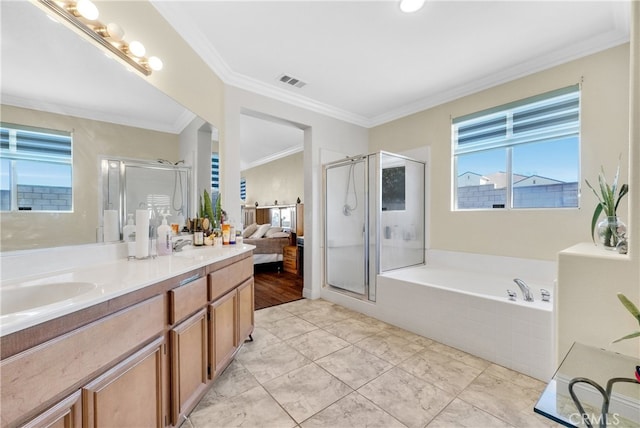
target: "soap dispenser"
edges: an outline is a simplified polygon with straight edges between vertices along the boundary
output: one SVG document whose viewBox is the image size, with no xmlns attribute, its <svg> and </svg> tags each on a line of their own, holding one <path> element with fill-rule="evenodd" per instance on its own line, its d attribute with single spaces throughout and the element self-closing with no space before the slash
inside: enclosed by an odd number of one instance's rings
<svg viewBox="0 0 640 428">
<path fill-rule="evenodd" d="M 135 234 L 136 230 L 133 217 L 133 213 L 129 213 L 127 223 L 123 228 L 123 240 L 127 243 L 128 247 L 128 258 L 135 258 Z"/>
<path fill-rule="evenodd" d="M 159 256 L 172 255 L 172 241 L 171 237 L 172 235 L 171 228 L 168 224 L 166 218 L 168 214 L 164 212 L 162 223 L 157 229 L 157 253 Z"/>
</svg>

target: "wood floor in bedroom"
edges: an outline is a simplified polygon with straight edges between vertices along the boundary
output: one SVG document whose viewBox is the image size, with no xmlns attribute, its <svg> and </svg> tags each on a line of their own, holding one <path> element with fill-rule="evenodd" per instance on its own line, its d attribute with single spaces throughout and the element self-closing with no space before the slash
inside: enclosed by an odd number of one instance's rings
<svg viewBox="0 0 640 428">
<path fill-rule="evenodd" d="M 290 273 L 282 271 L 257 269 L 254 273 L 254 305 L 256 310 L 297 300 L 302 299 L 303 281 L 303 277 Z"/>
</svg>

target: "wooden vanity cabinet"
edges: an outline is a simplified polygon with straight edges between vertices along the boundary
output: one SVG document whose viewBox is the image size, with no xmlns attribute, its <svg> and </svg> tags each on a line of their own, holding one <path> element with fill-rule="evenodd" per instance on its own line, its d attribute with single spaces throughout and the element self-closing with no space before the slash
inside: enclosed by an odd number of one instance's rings
<svg viewBox="0 0 640 428">
<path fill-rule="evenodd" d="M 242 341 L 253 332 L 253 264 L 251 255 L 242 255 L 214 263 L 160 282 L 91 308 L 89 313 L 97 315 L 86 323 L 88 312 L 68 315 L 60 325 L 71 326 L 57 335 L 48 334 L 51 338 L 14 353 L 0 360 L 0 428 L 8 426 L 71 428 L 78 427 L 177 427 L 205 394 L 213 379 L 228 365 L 237 352 Z M 52 327 L 44 323 L 41 334 Z"/>
<path fill-rule="evenodd" d="M 50 408 L 34 419 L 23 425 L 22 428 L 78 428 L 82 427 L 82 410 L 81 391 L 77 391 Z"/>
<path fill-rule="evenodd" d="M 207 318 L 208 290 L 206 277 L 200 277 L 169 291 L 169 320 L 171 327 L 169 334 L 171 353 L 171 422 L 174 426 L 178 425 L 182 418 L 192 409 L 207 387 L 208 379 L 208 337 Z"/>
<path fill-rule="evenodd" d="M 165 423 L 163 411 L 163 392 L 164 336 L 146 346 L 93 381 L 82 388 L 84 428 L 113 427 L 163 427 Z"/>
<path fill-rule="evenodd" d="M 241 343 L 243 341 L 253 333 L 254 325 L 254 279 L 252 277 L 240 285 L 237 290 L 238 296 L 238 338 Z"/>
</svg>

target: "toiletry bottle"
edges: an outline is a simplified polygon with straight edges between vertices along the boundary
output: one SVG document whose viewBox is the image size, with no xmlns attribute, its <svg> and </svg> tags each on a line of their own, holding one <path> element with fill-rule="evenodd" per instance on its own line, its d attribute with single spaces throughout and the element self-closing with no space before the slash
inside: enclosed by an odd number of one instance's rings
<svg viewBox="0 0 640 428">
<path fill-rule="evenodd" d="M 204 243 L 204 237 L 202 227 L 201 219 L 195 219 L 194 222 L 195 223 L 194 227 L 195 227 L 194 231 L 193 242 L 194 246 L 202 246 Z"/>
<path fill-rule="evenodd" d="M 167 223 L 166 216 L 167 216 L 166 212 L 163 216 L 162 224 L 157 228 L 157 232 L 158 236 L 157 241 L 157 253 L 159 256 L 172 255 L 172 242 L 171 238 L 172 234 L 172 229 Z"/>
<path fill-rule="evenodd" d="M 234 245 L 236 244 L 236 231 L 235 224 L 232 220 L 230 223 L 229 238 L 229 244 Z"/>
<path fill-rule="evenodd" d="M 129 213 L 127 223 L 123 228 L 123 240 L 127 243 L 128 249 L 128 259 L 135 258 L 135 230 L 136 230 L 133 217 L 133 213 Z"/>
</svg>

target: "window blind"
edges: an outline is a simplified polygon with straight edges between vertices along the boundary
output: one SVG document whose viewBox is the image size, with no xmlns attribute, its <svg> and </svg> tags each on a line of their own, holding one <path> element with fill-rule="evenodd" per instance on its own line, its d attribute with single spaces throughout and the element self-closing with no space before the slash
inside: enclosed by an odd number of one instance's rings
<svg viewBox="0 0 640 428">
<path fill-rule="evenodd" d="M 72 154 L 72 138 L 71 133 L 40 129 L 2 123 L 0 126 L 0 150 L 3 158 L 19 160 L 36 160 L 67 164 L 71 164 Z"/>
<path fill-rule="evenodd" d="M 568 87 L 486 110 L 469 115 L 460 117 L 453 120 L 453 131 L 454 155 L 495 148 L 513 146 L 519 144 L 548 141 L 561 138 L 578 135 L 580 124 L 579 120 L 580 100 L 579 85 L 573 85 Z"/>
</svg>

